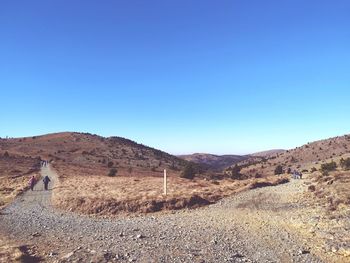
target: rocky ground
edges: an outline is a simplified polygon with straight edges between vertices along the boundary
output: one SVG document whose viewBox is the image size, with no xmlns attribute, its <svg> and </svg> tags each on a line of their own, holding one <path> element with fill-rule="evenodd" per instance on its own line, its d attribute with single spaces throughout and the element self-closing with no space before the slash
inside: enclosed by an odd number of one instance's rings
<svg viewBox="0 0 350 263">
<path fill-rule="evenodd" d="M 28 191 L 0 213 L 0 232 L 9 238 L 27 246 L 30 250 L 27 254 L 27 259 L 32 257 L 32 263 L 41 259 L 47 262 L 333 262 L 346 261 L 346 259 L 323 250 L 322 246 L 314 242 L 308 231 L 301 231 L 299 226 L 311 215 L 306 203 L 302 201 L 305 186 L 302 180 L 295 180 L 286 184 L 247 191 L 204 208 L 193 210 L 187 210 L 164 214 L 160 213 L 134 217 L 106 218 L 95 218 L 58 211 L 51 206 L 51 191 L 44 191 L 42 183 L 38 184 L 33 192 Z M 49 167 L 42 170 L 42 174 L 50 176 L 54 181 L 57 175 Z"/>
</svg>

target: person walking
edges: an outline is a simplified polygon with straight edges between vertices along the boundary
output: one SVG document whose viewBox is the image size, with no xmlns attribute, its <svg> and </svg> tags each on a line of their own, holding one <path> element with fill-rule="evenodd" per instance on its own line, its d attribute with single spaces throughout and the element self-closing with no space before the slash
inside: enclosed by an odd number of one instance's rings
<svg viewBox="0 0 350 263">
<path fill-rule="evenodd" d="M 48 190 L 48 185 L 51 180 L 50 179 L 47 175 L 43 178 L 43 181 L 45 190 Z"/>
<path fill-rule="evenodd" d="M 32 192 L 36 183 L 36 179 L 34 175 L 30 178 L 29 183 L 29 185 Z"/>
</svg>

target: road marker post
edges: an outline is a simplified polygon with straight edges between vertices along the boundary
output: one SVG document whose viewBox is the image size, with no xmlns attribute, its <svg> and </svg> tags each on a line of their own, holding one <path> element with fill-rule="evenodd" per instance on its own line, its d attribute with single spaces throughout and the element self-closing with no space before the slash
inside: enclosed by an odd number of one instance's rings
<svg viewBox="0 0 350 263">
<path fill-rule="evenodd" d="M 164 181 L 163 179 L 164 183 L 164 195 L 167 195 L 167 176 L 166 169 L 164 169 Z"/>
</svg>

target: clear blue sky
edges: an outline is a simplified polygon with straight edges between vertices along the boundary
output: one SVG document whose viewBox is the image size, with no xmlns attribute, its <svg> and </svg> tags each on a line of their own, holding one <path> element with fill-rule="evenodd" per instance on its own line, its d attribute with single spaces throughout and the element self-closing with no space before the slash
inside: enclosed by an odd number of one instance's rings
<svg viewBox="0 0 350 263">
<path fill-rule="evenodd" d="M 244 0 L 216 1 L 165 0 L 155 1 L 54 1 L 30 1 L 2 0 L 0 6 L 0 136 L 27 136 L 62 131 L 78 131 L 95 133 L 106 136 L 122 136 L 175 154 L 196 152 L 225 153 L 247 153 L 275 148 L 290 148 L 315 140 L 350 133 L 350 1 L 293 0 L 279 1 Z"/>
</svg>

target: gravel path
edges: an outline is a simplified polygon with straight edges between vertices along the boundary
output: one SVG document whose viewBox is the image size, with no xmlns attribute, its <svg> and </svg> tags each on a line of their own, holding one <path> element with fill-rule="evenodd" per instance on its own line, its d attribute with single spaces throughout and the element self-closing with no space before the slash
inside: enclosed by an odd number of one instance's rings
<svg viewBox="0 0 350 263">
<path fill-rule="evenodd" d="M 296 180 L 287 184 L 248 191 L 226 199 L 204 208 L 164 214 L 157 214 L 128 218 L 100 219 L 63 212 L 53 209 L 51 205 L 51 190 L 44 192 L 42 182 L 38 183 L 33 191 L 29 191 L 20 197 L 0 214 L 0 232 L 12 239 L 30 245 L 35 246 L 38 253 L 46 262 L 322 262 L 310 249 L 305 241 L 283 224 L 288 219 L 297 213 L 300 204 L 293 200 L 302 193 L 304 187 L 300 180 Z M 48 167 L 43 167 L 41 175 L 48 175 L 52 180 L 51 187 L 58 176 Z"/>
</svg>

